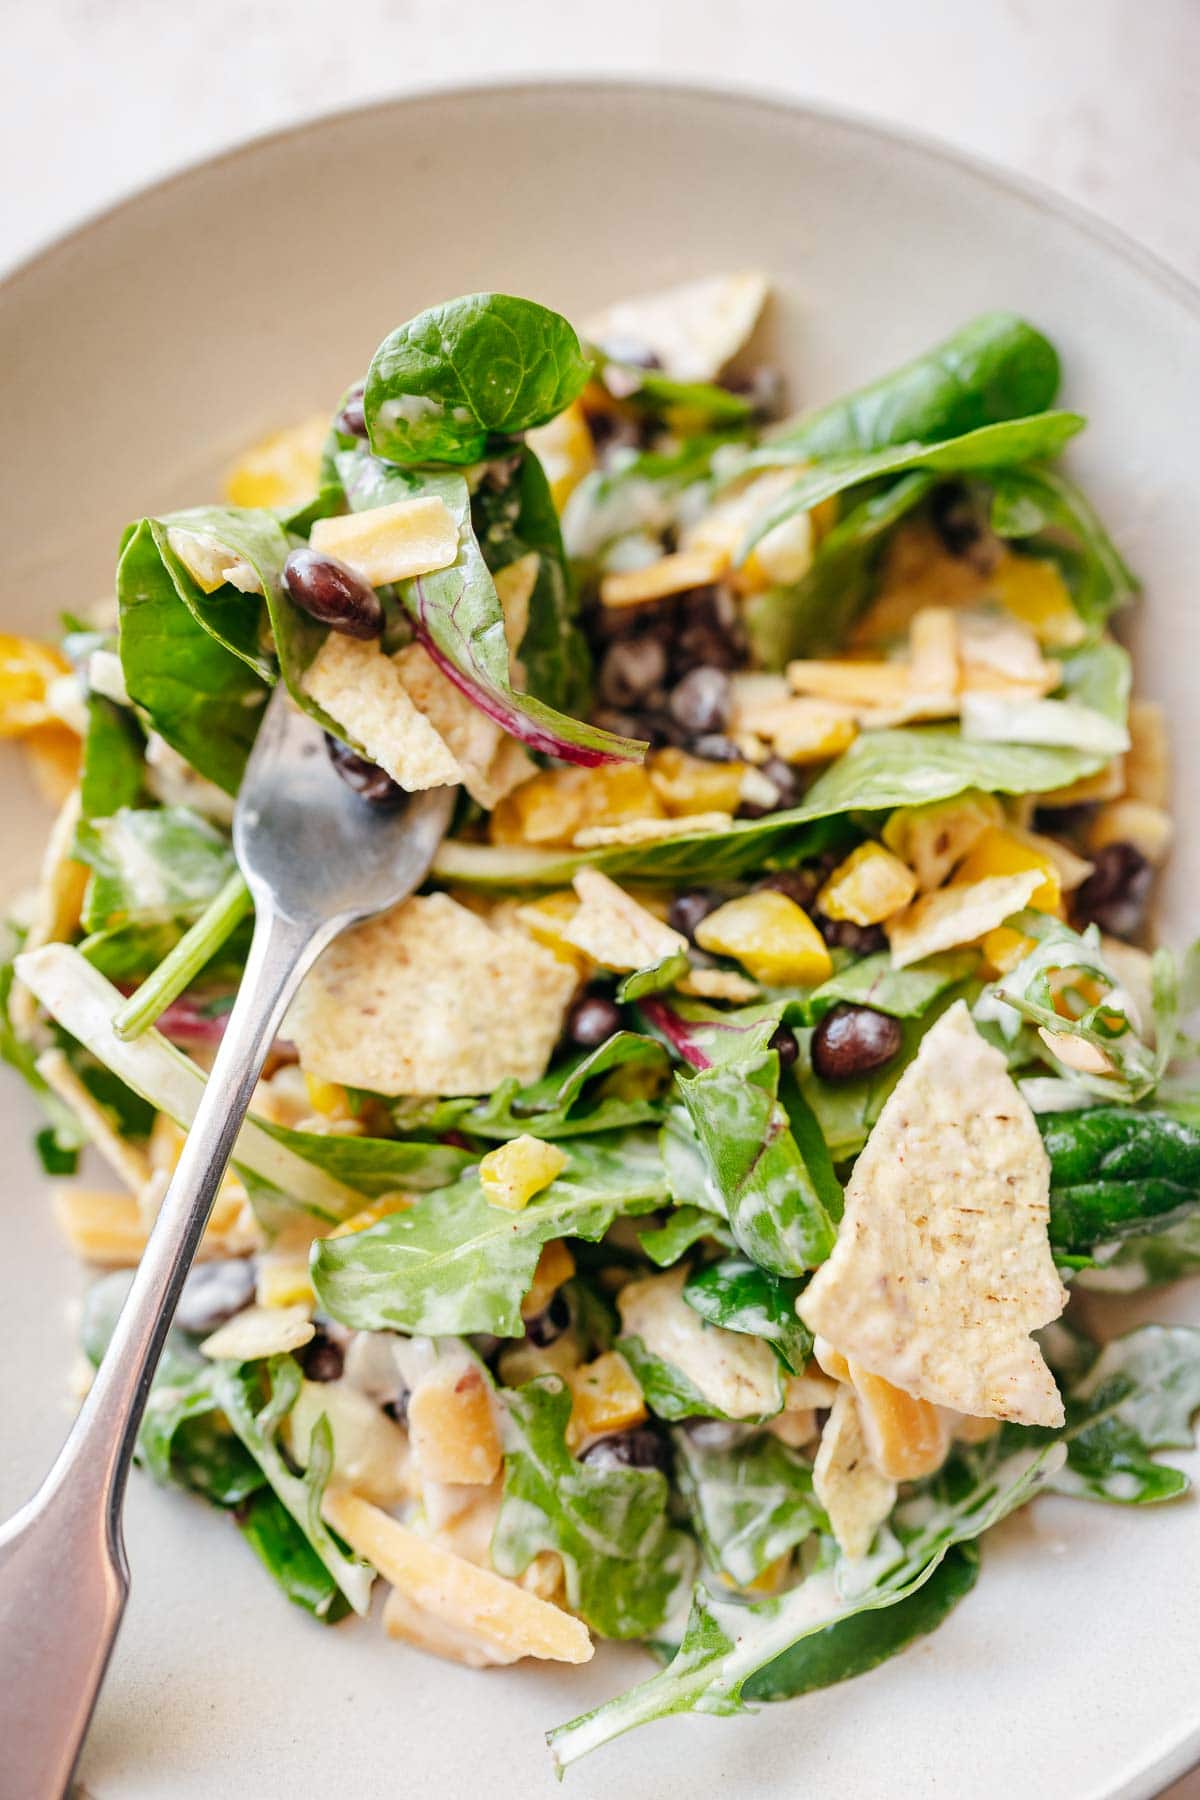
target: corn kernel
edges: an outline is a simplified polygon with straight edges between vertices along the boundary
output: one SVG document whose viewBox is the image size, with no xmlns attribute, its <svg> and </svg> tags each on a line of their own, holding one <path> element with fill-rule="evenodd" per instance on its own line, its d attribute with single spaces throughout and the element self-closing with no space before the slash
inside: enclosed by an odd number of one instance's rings
<svg viewBox="0 0 1200 1800">
<path fill-rule="evenodd" d="M 49 724 L 55 717 L 47 703 L 47 693 L 52 683 L 69 670 L 69 665 L 56 649 L 37 640 L 0 633 L 0 737 L 19 736 L 35 727 Z"/>
<path fill-rule="evenodd" d="M 655 753 L 648 759 L 647 768 L 651 783 L 669 815 L 675 816 L 715 811 L 736 812 L 742 798 L 741 789 L 746 766 L 739 762 L 715 762 L 692 756 L 675 747 L 667 747 Z"/>
<path fill-rule="evenodd" d="M 1068 648 L 1083 641 L 1087 630 L 1073 604 L 1057 564 L 1050 560 L 1011 554 L 1003 558 L 991 575 L 990 584 L 992 595 L 1012 616 L 1030 628 L 1042 644 L 1054 648 Z"/>
<path fill-rule="evenodd" d="M 981 836 L 956 871 L 955 885 L 967 885 L 992 877 L 1017 874 L 1030 869 L 1043 872 L 1045 878 L 1030 898 L 1030 907 L 1043 912 L 1056 912 L 1061 908 L 1062 887 L 1058 869 L 1053 861 L 1014 833 L 1001 827 L 992 827 Z"/>
<path fill-rule="evenodd" d="M 225 497 L 232 505 L 249 507 L 295 507 L 310 499 L 317 490 L 322 448 L 330 426 L 325 415 L 314 415 L 297 425 L 267 436 L 245 452 L 225 478 Z"/>
<path fill-rule="evenodd" d="M 948 1447 L 948 1434 L 937 1407 L 892 1385 L 886 1379 L 867 1371 L 851 1359 L 848 1365 L 851 1380 L 857 1394 L 865 1437 L 872 1460 L 880 1473 L 896 1480 L 913 1480 L 933 1473 L 944 1462 Z"/>
<path fill-rule="evenodd" d="M 1097 852 L 1116 842 L 1129 842 L 1154 866 L 1161 864 L 1167 856 L 1173 836 L 1173 825 L 1169 814 L 1162 808 L 1138 799 L 1122 799 L 1110 803 L 1099 809 L 1089 828 L 1087 841 L 1090 850 Z"/>
<path fill-rule="evenodd" d="M 379 1197 L 366 1207 L 343 1220 L 327 1234 L 331 1238 L 350 1235 L 365 1230 L 397 1212 L 408 1210 L 414 1202 L 412 1196 L 401 1192 L 393 1192 Z"/>
<path fill-rule="evenodd" d="M 917 892 L 917 880 L 911 869 L 895 855 L 878 843 L 868 841 L 858 846 L 835 870 L 819 894 L 819 907 L 830 918 L 866 926 L 880 922 L 906 906 Z"/>
<path fill-rule="evenodd" d="M 536 1194 L 550 1184 L 567 1165 L 569 1158 L 558 1146 L 528 1135 L 522 1135 L 487 1153 L 479 1164 L 479 1178 L 488 1204 L 515 1212 L 522 1210 Z"/>
<path fill-rule="evenodd" d="M 704 950 L 730 956 L 741 963 L 754 978 L 768 984 L 816 985 L 832 974 L 832 960 L 818 930 L 800 906 L 782 893 L 764 889 L 727 902 L 703 919 L 694 933 L 697 944 Z"/>
<path fill-rule="evenodd" d="M 595 466 L 596 459 L 593 438 L 588 426 L 586 412 L 577 399 L 555 418 L 527 433 L 527 442 L 540 460 L 550 486 L 555 508 L 560 513 L 574 490 Z"/>
<path fill-rule="evenodd" d="M 493 809 L 489 828 L 492 841 L 497 844 L 570 845 L 576 833 L 586 827 L 665 817 L 665 810 L 644 766 L 624 764 L 592 768 L 566 767 L 543 771 L 513 790 Z"/>
<path fill-rule="evenodd" d="M 924 892 L 940 886 L 958 861 L 969 852 L 989 827 L 1002 823 L 1003 809 L 994 796 L 970 792 L 941 801 L 897 809 L 889 817 L 882 831 L 883 843 L 915 871 L 919 890 Z"/>
<path fill-rule="evenodd" d="M 305 1071 L 304 1083 L 309 1101 L 314 1112 L 325 1118 L 345 1121 L 354 1117 L 346 1088 L 341 1084 L 325 1080 Z"/>
<path fill-rule="evenodd" d="M 565 1241 L 561 1239 L 553 1239 L 543 1244 L 535 1270 L 532 1284 L 521 1305 L 521 1315 L 524 1320 L 534 1317 L 546 1309 L 555 1292 L 575 1273 L 575 1261 Z"/>
<path fill-rule="evenodd" d="M 606 1435 L 641 1423 L 647 1416 L 642 1389 L 629 1365 L 618 1351 L 609 1351 L 573 1371 L 568 1378 L 572 1395 L 572 1410 L 566 1436 L 572 1449 L 578 1449 L 589 1439 Z"/>
</svg>

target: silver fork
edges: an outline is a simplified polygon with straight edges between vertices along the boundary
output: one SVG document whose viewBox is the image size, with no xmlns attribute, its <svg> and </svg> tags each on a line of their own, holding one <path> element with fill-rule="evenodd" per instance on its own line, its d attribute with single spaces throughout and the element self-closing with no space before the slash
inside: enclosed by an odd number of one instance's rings
<svg viewBox="0 0 1200 1800">
<path fill-rule="evenodd" d="M 125 1605 L 130 1581 L 122 1531 L 122 1502 L 137 1431 L 173 1313 L 271 1042 L 300 981 L 319 953 L 346 927 L 404 899 L 422 882 L 449 821 L 455 790 L 440 789 L 408 798 L 397 810 L 381 809 L 357 797 L 335 773 L 318 727 L 291 704 L 280 685 L 267 707 L 238 800 L 233 831 L 235 854 L 255 901 L 256 919 L 245 975 L 195 1119 L 103 1361 L 62 1451 L 37 1494 L 0 1531 L 0 1788 L 6 1800 L 55 1800 L 66 1791 L 85 1736 Z"/>
</svg>

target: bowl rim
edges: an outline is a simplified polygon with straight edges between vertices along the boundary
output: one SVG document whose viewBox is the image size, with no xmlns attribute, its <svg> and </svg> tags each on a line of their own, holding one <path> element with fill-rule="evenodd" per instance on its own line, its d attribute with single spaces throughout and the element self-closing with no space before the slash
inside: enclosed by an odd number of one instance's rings
<svg viewBox="0 0 1200 1800">
<path fill-rule="evenodd" d="M 885 147 L 897 145 L 935 163 L 948 163 L 980 182 L 1059 222 L 1127 263 L 1200 322 L 1200 286 L 1162 256 L 1085 205 L 1030 177 L 932 134 L 849 107 L 818 102 L 762 84 L 719 83 L 618 71 L 604 71 L 583 76 L 568 72 L 539 75 L 516 73 L 473 82 L 434 82 L 372 100 L 314 112 L 301 120 L 250 134 L 223 149 L 188 161 L 154 180 L 140 184 L 55 233 L 10 264 L 0 266 L 0 294 L 8 294 L 67 251 L 147 199 L 202 177 L 208 170 L 252 157 L 256 152 L 365 117 L 428 101 L 481 99 L 498 95 L 535 99 L 540 95 L 572 94 L 582 98 L 626 94 L 689 101 L 716 108 L 745 105 L 814 122 Z"/>
<path fill-rule="evenodd" d="M 740 105 L 804 120 L 884 148 L 899 146 L 930 163 L 948 165 L 1096 245 L 1128 266 L 1200 325 L 1200 287 L 1171 262 L 1083 204 L 1030 177 L 926 132 L 849 107 L 814 101 L 764 84 L 712 82 L 612 70 L 580 75 L 570 72 L 535 75 L 518 72 L 472 82 L 432 82 L 363 102 L 316 111 L 291 123 L 252 133 L 215 152 L 193 158 L 153 180 L 132 187 L 111 202 L 89 212 L 0 269 L 0 299 L 7 298 L 144 201 L 201 179 L 209 169 L 250 159 L 259 151 L 347 125 L 356 119 L 428 102 L 467 101 L 501 95 L 519 99 L 566 95 L 595 99 L 623 95 L 646 99 L 681 100 L 718 109 Z M 1147 1800 L 1200 1764 L 1200 1712 L 1175 1740 L 1110 1790 L 1105 1800 Z"/>
</svg>

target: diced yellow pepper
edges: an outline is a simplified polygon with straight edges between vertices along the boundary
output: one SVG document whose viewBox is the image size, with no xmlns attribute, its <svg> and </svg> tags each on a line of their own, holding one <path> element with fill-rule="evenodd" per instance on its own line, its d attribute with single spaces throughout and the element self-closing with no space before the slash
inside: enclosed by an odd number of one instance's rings
<svg viewBox="0 0 1200 1800">
<path fill-rule="evenodd" d="M 1062 890 L 1060 875 L 1053 861 L 1014 833 L 1001 827 L 990 827 L 978 840 L 956 871 L 955 885 L 969 885 L 992 877 L 1016 874 L 1029 870 L 1041 871 L 1045 878 L 1030 898 L 1029 905 L 1036 910 L 1052 913 L 1061 909 Z"/>
<path fill-rule="evenodd" d="M 1002 559 L 989 578 L 992 595 L 1014 617 L 1031 629 L 1043 645 L 1055 648 L 1067 648 L 1082 642 L 1087 630 L 1073 604 L 1057 564 L 1050 560 L 1010 553 Z"/>
<path fill-rule="evenodd" d="M 0 737 L 21 736 L 34 728 L 52 723 L 54 716 L 47 704 L 47 695 L 50 684 L 69 671 L 69 665 L 57 650 L 34 639 L 0 633 Z"/>
<path fill-rule="evenodd" d="M 359 1211 L 343 1220 L 326 1235 L 332 1238 L 350 1235 L 369 1228 L 396 1212 L 408 1210 L 414 1202 L 412 1196 L 401 1192 L 393 1192 L 381 1196 Z"/>
<path fill-rule="evenodd" d="M 492 811 L 489 829 L 492 841 L 498 844 L 569 845 L 578 831 L 588 826 L 620 824 L 632 820 L 664 818 L 665 810 L 644 766 L 621 763 L 593 768 L 565 767 L 542 771 L 504 797 Z"/>
<path fill-rule="evenodd" d="M 523 1134 L 487 1153 L 479 1164 L 479 1179 L 488 1204 L 514 1212 L 521 1211 L 536 1194 L 550 1184 L 567 1165 L 569 1156 L 557 1145 Z"/>
<path fill-rule="evenodd" d="M 1003 823 L 1002 804 L 993 796 L 974 791 L 940 801 L 898 809 L 889 816 L 882 833 L 884 843 L 915 871 L 920 892 L 939 887 L 957 863 L 991 827 Z"/>
<path fill-rule="evenodd" d="M 755 979 L 768 984 L 816 985 L 833 974 L 830 954 L 815 925 L 799 905 L 783 894 L 766 888 L 729 901 L 708 915 L 696 928 L 695 939 L 702 949 L 737 959 Z"/>
<path fill-rule="evenodd" d="M 864 926 L 879 923 L 907 905 L 917 892 L 917 879 L 911 869 L 894 854 L 876 842 L 868 841 L 860 845 L 836 868 L 818 896 L 820 908 L 830 918 Z"/>
<path fill-rule="evenodd" d="M 521 1315 L 524 1320 L 535 1317 L 545 1309 L 555 1293 L 575 1273 L 575 1261 L 565 1241 L 561 1239 L 553 1239 L 543 1244 L 535 1270 L 532 1284 L 521 1305 Z"/>
<path fill-rule="evenodd" d="M 527 442 L 539 459 L 547 477 L 556 510 L 561 512 L 571 494 L 596 464 L 594 444 L 583 405 L 577 399 L 549 423 L 527 432 Z"/>
<path fill-rule="evenodd" d="M 1008 926 L 998 926 L 984 934 L 979 944 L 990 973 L 994 977 L 1009 973 L 1035 946 L 1035 940 Z"/>
<path fill-rule="evenodd" d="M 345 1121 L 354 1117 L 346 1088 L 341 1084 L 325 1080 L 306 1071 L 304 1075 L 305 1089 L 314 1112 L 321 1116 L 332 1120 Z"/>
<path fill-rule="evenodd" d="M 692 756 L 677 747 L 668 747 L 655 752 L 647 761 L 649 779 L 669 815 L 676 816 L 716 811 L 735 812 L 741 800 L 742 781 L 747 766 L 740 762 L 716 762 Z"/>
<path fill-rule="evenodd" d="M 647 1415 L 643 1392 L 630 1366 L 619 1352 L 609 1351 L 572 1371 L 568 1378 L 572 1395 L 572 1410 L 567 1432 L 568 1443 L 574 1449 L 580 1447 L 586 1440 L 629 1428 L 644 1421 Z"/>
<path fill-rule="evenodd" d="M 297 425 L 270 435 L 247 450 L 226 476 L 225 497 L 232 505 L 249 507 L 295 507 L 310 499 L 317 491 L 321 452 L 329 427 L 326 415 L 314 415 Z"/>
<path fill-rule="evenodd" d="M 295 1256 L 270 1253 L 265 1253 L 259 1258 L 256 1285 L 256 1299 L 259 1306 L 276 1308 L 300 1305 L 315 1306 L 316 1296 L 311 1282 L 307 1255 Z"/>
</svg>

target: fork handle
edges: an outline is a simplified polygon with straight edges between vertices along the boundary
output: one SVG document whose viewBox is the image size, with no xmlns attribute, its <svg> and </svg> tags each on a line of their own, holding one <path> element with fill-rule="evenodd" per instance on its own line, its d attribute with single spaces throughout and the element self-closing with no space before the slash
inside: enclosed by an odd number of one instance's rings
<svg viewBox="0 0 1200 1800">
<path fill-rule="evenodd" d="M 37 1494 L 0 1531 L 0 1787 L 6 1800 L 56 1800 L 66 1792 L 88 1727 L 126 1601 L 129 1579 L 120 1518 L 124 1489 L 139 1426 L 170 1323 L 270 1045 L 302 976 L 334 933 L 334 927 L 280 916 L 264 898 L 260 903 L 244 978 L 187 1140 L 94 1382 L 60 1454 Z"/>
</svg>

